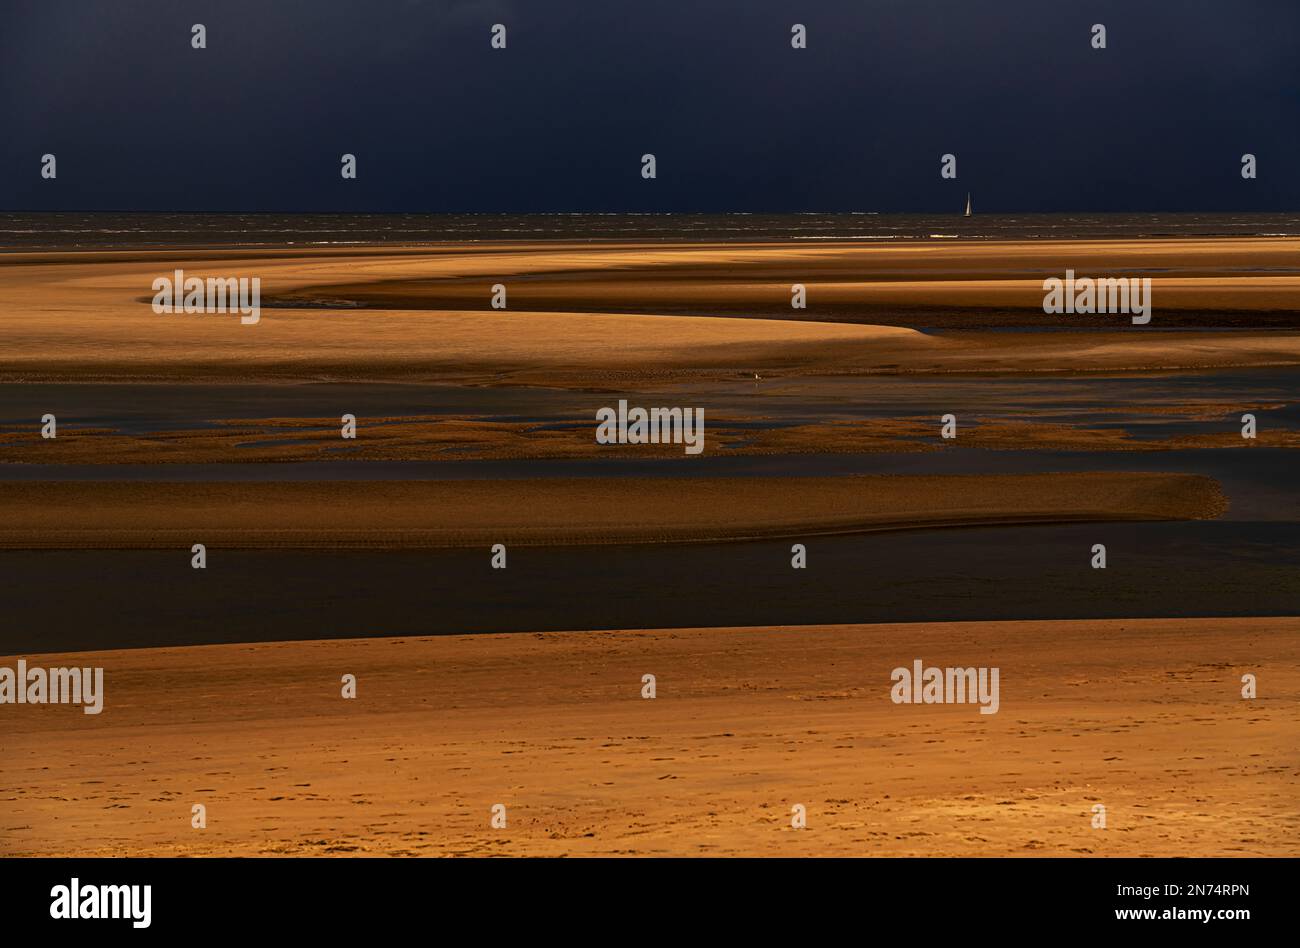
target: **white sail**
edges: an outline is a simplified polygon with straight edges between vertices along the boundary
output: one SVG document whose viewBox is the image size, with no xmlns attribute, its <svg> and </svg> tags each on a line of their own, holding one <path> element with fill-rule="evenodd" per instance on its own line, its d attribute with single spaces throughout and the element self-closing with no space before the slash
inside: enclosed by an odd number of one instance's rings
<svg viewBox="0 0 1300 948">
<path fill-rule="evenodd" d="M 971 217 L 972 215 L 971 197 L 969 192 L 968 192 L 964 216 L 967 217 Z"/>
</svg>

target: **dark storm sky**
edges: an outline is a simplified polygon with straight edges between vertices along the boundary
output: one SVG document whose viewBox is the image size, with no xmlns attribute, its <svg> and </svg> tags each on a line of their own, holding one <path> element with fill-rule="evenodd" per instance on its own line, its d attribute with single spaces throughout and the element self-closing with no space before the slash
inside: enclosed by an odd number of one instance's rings
<svg viewBox="0 0 1300 948">
<path fill-rule="evenodd" d="M 1 0 L 0 15 L 0 209 L 492 211 L 952 211 L 971 190 L 981 211 L 1300 210 L 1300 0 L 585 0 Z M 345 182 L 337 170 L 344 151 L 359 156 L 359 179 Z M 939 157 L 946 151 L 958 155 L 958 180 L 940 180 Z M 507 51 L 489 48 L 489 28 L 498 21 L 509 27 Z M 1240 178 L 1240 155 L 1258 155 L 1259 180 Z M 809 49 L 790 49 L 790 25 L 807 24 Z M 57 154 L 58 179 L 40 178 L 40 155 Z M 640 155 L 657 155 L 658 180 L 641 179 Z M 208 49 L 190 49 L 190 26 L 207 25 Z M 1107 25 L 1108 49 L 1090 48 L 1091 24 Z"/>
</svg>

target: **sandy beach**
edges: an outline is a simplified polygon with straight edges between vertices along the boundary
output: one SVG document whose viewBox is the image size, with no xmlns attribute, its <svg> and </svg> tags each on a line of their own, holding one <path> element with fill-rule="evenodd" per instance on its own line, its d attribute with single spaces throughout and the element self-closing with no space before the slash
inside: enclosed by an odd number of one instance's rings
<svg viewBox="0 0 1300 948">
<path fill-rule="evenodd" d="M 547 886 L 479 885 L 461 858 L 565 859 L 618 881 L 597 859 L 752 869 L 774 912 L 799 920 L 855 889 L 911 938 L 999 926 L 1030 932 L 1173 921 L 1235 933 L 1275 915 L 1286 861 L 1300 859 L 1300 196 L 1295 51 L 1300 2 L 1229 5 L 1007 3 L 622 4 L 237 2 L 207 5 L 14 3 L 0 34 L 0 320 L 0 860 L 6 927 L 95 920 L 94 931 L 285 933 L 300 941 L 500 907 L 530 929 L 566 908 Z M 871 857 L 885 882 L 861 884 L 832 859 Z M 640 886 L 657 922 L 664 887 Z M 611 902 L 621 924 L 645 913 Z"/>
<path fill-rule="evenodd" d="M 8 650 L 106 649 L 0 660 L 105 668 L 105 710 L 5 705 L 0 784 L 0 855 L 1296 855 L 1300 620 L 1291 615 L 1295 519 L 1288 477 L 1300 343 L 1296 238 L 1208 238 L 1091 240 L 662 242 L 494 242 L 359 248 L 19 252 L 0 254 L 0 554 L 13 581 Z M 680 444 L 605 446 L 594 441 L 594 411 L 626 396 L 643 405 L 697 406 L 709 419 L 704 457 L 686 456 Z M 1065 270 L 1152 280 L 1153 319 L 1044 315 L 1042 280 Z M 890 670 L 915 662 L 1000 668 L 1000 709 L 891 703 Z M 259 277 L 261 316 L 154 314 L 151 281 L 180 269 L 199 277 Z M 816 537 L 814 566 L 791 570 L 789 544 Z M 494 543 L 512 548 L 508 572 L 488 569 Z M 206 544 L 210 567 L 189 569 L 191 544 Z M 1093 543 L 1110 545 L 1110 566 L 1091 568 Z M 806 284 L 808 309 L 790 309 L 791 284 Z M 357 440 L 340 439 L 342 413 L 357 416 Z M 58 414 L 58 437 L 41 437 L 44 413 Z M 496 283 L 509 287 L 508 308 L 489 306 Z M 1241 698 L 1245 673 L 1259 677 L 1259 697 Z M 938 433 L 946 412 L 959 418 L 957 438 Z M 340 696 L 342 675 L 357 675 L 357 698 Z M 495 803 L 508 807 L 507 828 L 489 825 Z M 207 828 L 191 828 L 193 805 L 207 807 Z M 644 674 L 656 675 L 657 697 L 641 698 Z M 806 807 L 807 829 L 791 828 L 794 805 Z"/>
<path fill-rule="evenodd" d="M 0 793 L 0 852 L 11 855 L 319 855 L 1298 855 L 1296 701 L 1300 694 L 1300 618 L 973 623 L 488 635 L 243 645 L 26 656 L 30 664 L 103 666 L 105 709 L 96 716 L 70 706 L 8 708 L 24 723 L 6 734 Z M 998 666 L 1001 673 L 1000 709 L 982 716 L 974 704 L 908 705 L 890 701 L 891 670 L 919 659 L 938 665 Z M 1258 676 L 1259 697 L 1240 697 L 1244 673 Z M 357 698 L 340 697 L 344 674 L 357 676 Z M 507 807 L 507 828 L 489 826 L 496 802 Z M 207 828 L 190 828 L 194 804 L 206 806 Z M 793 805 L 806 807 L 807 829 L 791 829 Z M 645 674 L 656 675 L 656 698 L 640 697 Z M 1106 829 L 1091 828 L 1096 804 L 1106 807 Z"/>
</svg>

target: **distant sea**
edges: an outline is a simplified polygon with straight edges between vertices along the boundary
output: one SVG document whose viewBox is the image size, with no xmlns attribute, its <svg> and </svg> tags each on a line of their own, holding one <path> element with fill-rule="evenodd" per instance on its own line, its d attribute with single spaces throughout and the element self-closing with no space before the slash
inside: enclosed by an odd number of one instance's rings
<svg viewBox="0 0 1300 948">
<path fill-rule="evenodd" d="M 53 213 L 0 213 L 0 250 L 117 249 L 177 247 L 235 247 L 332 246 L 526 240 L 607 241 L 629 240 L 654 241 L 886 240 L 1236 236 L 1300 236 L 1300 212 L 1268 214 L 1250 213 L 1036 214 L 915 215 L 862 213 L 734 214 L 345 214 Z"/>
</svg>

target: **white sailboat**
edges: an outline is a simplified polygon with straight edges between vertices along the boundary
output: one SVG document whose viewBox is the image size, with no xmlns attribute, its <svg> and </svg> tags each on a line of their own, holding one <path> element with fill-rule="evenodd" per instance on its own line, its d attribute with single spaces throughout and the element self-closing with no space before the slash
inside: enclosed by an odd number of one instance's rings
<svg viewBox="0 0 1300 948">
<path fill-rule="evenodd" d="M 964 216 L 968 218 L 972 216 L 972 212 L 971 197 L 969 191 L 967 197 Z"/>
</svg>

